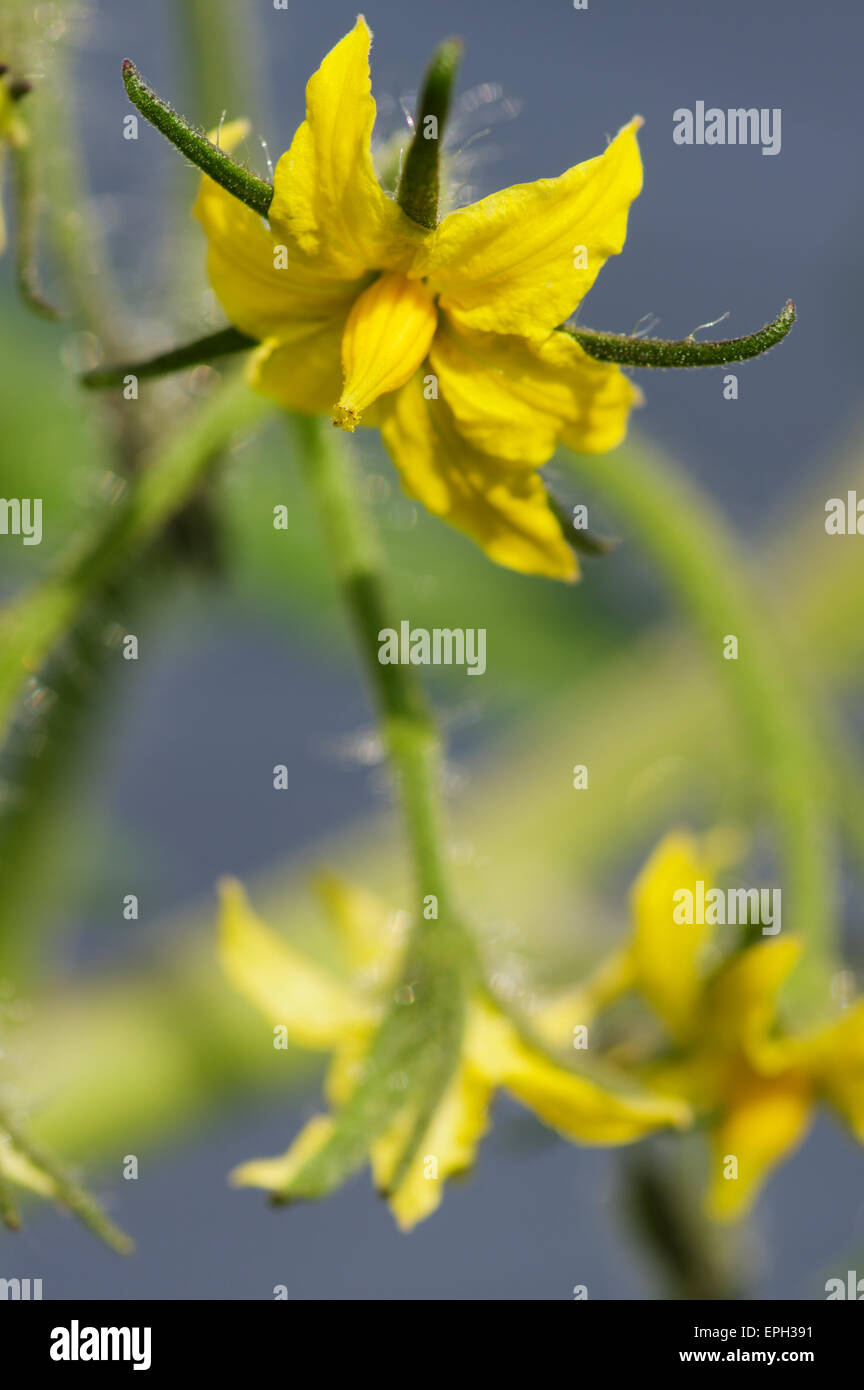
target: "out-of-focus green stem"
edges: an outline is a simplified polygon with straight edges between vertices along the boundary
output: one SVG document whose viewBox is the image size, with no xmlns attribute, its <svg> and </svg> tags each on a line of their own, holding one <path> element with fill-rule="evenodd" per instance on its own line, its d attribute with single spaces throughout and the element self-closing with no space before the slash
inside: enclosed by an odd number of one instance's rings
<svg viewBox="0 0 864 1390">
<path fill-rule="evenodd" d="M 203 124 L 215 126 L 223 111 L 255 119 L 262 115 L 262 91 L 265 85 L 258 31 L 258 15 L 255 7 L 239 7 L 230 0 L 175 0 L 173 15 L 182 36 L 184 68 L 191 78 L 195 110 Z"/>
<path fill-rule="evenodd" d="M 755 777 L 765 778 L 764 797 L 778 826 L 784 870 L 784 928 L 800 933 L 808 947 L 792 988 L 803 1009 L 823 1008 L 833 970 L 833 932 L 836 903 L 835 867 L 829 837 L 830 811 L 825 770 L 808 711 L 798 695 L 798 684 L 766 611 L 761 613 L 756 591 L 747 576 L 747 565 L 712 506 L 688 477 L 657 450 L 640 439 L 638 449 L 622 448 L 612 461 L 592 456 L 571 456 L 574 473 L 588 481 L 649 554 L 701 632 L 707 654 L 724 671 L 732 698 L 752 744 Z M 724 659 L 724 643 L 730 635 L 738 639 L 738 659 Z"/>
<path fill-rule="evenodd" d="M 402 969 L 415 988 L 413 1005 L 392 1004 L 371 1045 L 364 1076 L 337 1117 L 334 1135 L 292 1181 L 285 1197 L 321 1196 L 365 1160 L 369 1142 L 405 1104 L 390 1082 L 395 1071 L 410 1070 L 418 1103 L 411 1132 L 391 1177 L 392 1187 L 398 1186 L 456 1065 L 462 1035 L 468 979 L 474 967 L 473 945 L 455 907 L 449 881 L 439 803 L 441 751 L 439 737 L 411 667 L 379 662 L 379 633 L 400 627 L 387 598 L 378 547 L 332 426 L 318 417 L 297 416 L 295 424 L 307 486 L 317 508 L 326 546 L 368 680 L 374 693 L 384 742 L 398 787 L 415 879 L 415 915 Z M 434 917 L 423 910 L 431 897 L 438 901 Z"/>
<path fill-rule="evenodd" d="M 0 1222 L 9 1230 L 16 1231 L 20 1229 L 20 1218 L 11 1196 L 9 1186 L 1 1170 L 0 1173 Z"/>
<path fill-rule="evenodd" d="M 16 1150 L 51 1180 L 56 1198 L 81 1221 L 85 1227 L 117 1253 L 124 1254 L 132 1253 L 133 1244 L 129 1237 L 112 1222 L 90 1195 L 52 1154 L 31 1138 L 26 1129 L 2 1107 L 0 1107 L 0 1128 L 11 1140 Z"/>
<path fill-rule="evenodd" d="M 57 573 L 34 590 L 15 601 L 0 615 L 0 738 L 26 681 L 41 665 L 56 641 L 76 623 L 89 599 L 119 571 L 124 570 L 199 488 L 233 434 L 261 420 L 270 408 L 264 399 L 251 393 L 240 380 L 225 385 L 142 472 L 139 479 L 106 520 L 76 544 L 73 553 L 62 561 Z M 135 403 L 126 403 L 129 409 L 136 409 Z"/>
<path fill-rule="evenodd" d="M 256 341 L 233 327 L 228 327 L 148 358 L 89 370 L 81 375 L 80 382 L 85 388 L 91 390 L 104 390 L 123 386 L 126 377 L 133 375 L 140 379 L 153 379 L 187 369 L 192 366 L 208 363 L 242 351 L 247 351 L 256 346 Z"/>
<path fill-rule="evenodd" d="M 662 1155 L 650 1142 L 623 1156 L 623 1209 L 636 1235 L 658 1265 L 672 1297 L 688 1300 L 711 1301 L 739 1297 L 740 1293 L 732 1277 L 721 1231 L 709 1225 L 699 1210 L 680 1153 Z"/>
<path fill-rule="evenodd" d="M 295 421 L 305 478 L 318 510 L 342 599 L 356 639 L 356 644 L 380 714 L 383 738 L 398 781 L 419 897 L 435 893 L 442 911 L 450 906 L 450 892 L 442 848 L 443 834 L 438 806 L 441 750 L 439 737 L 412 666 L 379 662 L 380 631 L 399 626 L 385 593 L 379 551 L 331 425 L 313 416 L 297 416 Z"/>
</svg>

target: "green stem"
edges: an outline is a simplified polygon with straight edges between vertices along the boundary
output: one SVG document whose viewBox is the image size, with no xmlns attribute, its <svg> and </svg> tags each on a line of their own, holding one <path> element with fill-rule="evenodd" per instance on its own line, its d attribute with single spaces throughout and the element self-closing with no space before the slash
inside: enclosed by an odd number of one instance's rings
<svg viewBox="0 0 864 1390">
<path fill-rule="evenodd" d="M 253 394 L 237 380 L 224 386 L 142 471 L 124 499 L 112 508 L 105 522 L 74 543 L 71 553 L 62 560 L 58 571 L 33 590 L 12 601 L 0 615 L 0 740 L 25 684 L 34 671 L 38 671 L 57 641 L 80 619 L 87 605 L 117 574 L 125 571 L 199 490 L 234 432 L 258 422 L 271 408 L 263 398 Z M 135 403 L 124 403 L 129 410 L 136 410 Z"/>
<path fill-rule="evenodd" d="M 17 225 L 16 255 L 18 284 L 23 300 L 34 313 L 48 319 L 57 319 L 60 315 L 42 294 L 38 265 L 38 241 L 37 237 L 39 198 L 37 182 L 34 171 L 35 155 L 30 141 L 13 148 L 13 163 L 15 179 Z"/>
<path fill-rule="evenodd" d="M 420 225 L 431 230 L 437 226 L 440 177 L 440 149 L 450 105 L 452 89 L 457 74 L 463 47 L 460 40 L 450 38 L 439 45 L 427 70 L 416 113 L 414 136 L 406 155 L 397 193 L 397 201 L 407 216 Z"/>
<path fill-rule="evenodd" d="M 245 169 L 193 127 L 157 95 L 143 80 L 132 62 L 126 58 L 122 66 L 123 81 L 130 99 L 144 117 L 170 141 L 184 156 L 230 193 L 265 218 L 268 214 L 274 191 L 273 186 Z"/>
<path fill-rule="evenodd" d="M 440 740 L 412 667 L 378 662 L 380 631 L 400 626 L 389 608 L 377 545 L 331 426 L 317 417 L 297 416 L 295 425 L 307 484 L 315 504 L 344 604 L 378 709 L 384 741 L 398 787 L 415 879 L 415 918 L 403 965 L 404 978 L 417 988 L 411 1006 L 395 1002 L 387 1012 L 368 1053 L 364 1077 L 338 1115 L 334 1135 L 293 1180 L 282 1198 L 323 1196 L 365 1160 L 369 1143 L 406 1105 L 406 1097 L 392 1085 L 395 1073 L 411 1076 L 412 1129 L 391 1177 L 391 1189 L 399 1185 L 457 1064 L 464 1023 L 466 985 L 474 964 L 473 945 L 454 907 L 447 870 L 438 794 L 441 765 Z M 436 916 L 424 915 L 424 899 L 437 898 Z"/>
<path fill-rule="evenodd" d="M 34 1141 L 26 1131 L 4 1108 L 0 1108 L 0 1128 L 8 1135 L 16 1149 L 31 1163 L 52 1181 L 57 1199 L 82 1222 L 85 1227 L 117 1253 L 128 1254 L 134 1249 L 132 1240 L 108 1218 L 98 1204 L 61 1163 L 48 1151 Z"/>
<path fill-rule="evenodd" d="M 726 364 L 743 361 L 760 355 L 778 344 L 788 333 L 796 317 L 794 302 L 789 300 L 776 318 L 752 334 L 733 339 L 714 341 L 697 341 L 692 335 L 682 340 L 666 340 L 605 333 L 587 329 L 565 327 L 561 329 L 575 339 L 585 351 L 598 360 L 645 368 L 688 368 Z"/>
<path fill-rule="evenodd" d="M 81 375 L 79 379 L 81 385 L 90 390 L 98 390 L 122 386 L 127 376 L 132 375 L 139 379 L 154 379 L 197 365 L 206 364 L 225 356 L 248 350 L 256 345 L 256 341 L 233 327 L 228 327 L 183 345 L 143 360 L 114 366 L 95 368 Z"/>
<path fill-rule="evenodd" d="M 355 635 L 357 647 L 380 714 L 383 738 L 398 780 L 420 901 L 430 892 L 449 903 L 449 891 L 441 846 L 442 834 L 437 803 L 441 753 L 439 738 L 412 666 L 379 663 L 379 631 L 400 626 L 390 609 L 381 572 L 381 559 L 364 510 L 339 451 L 339 443 L 330 424 L 309 416 L 296 416 L 295 427 L 302 446 L 303 470 L 319 515 L 344 605 Z"/>
<path fill-rule="evenodd" d="M 0 1169 L 0 1221 L 8 1230 L 15 1231 L 19 1230 L 21 1225 L 17 1210 L 12 1199 L 8 1184 Z"/>
<path fill-rule="evenodd" d="M 688 1300 L 723 1300 L 738 1297 L 740 1292 L 733 1279 L 721 1234 L 702 1217 L 680 1154 L 673 1156 L 660 1145 L 649 1142 L 622 1157 L 623 1211 L 637 1237 L 658 1265 L 673 1298 Z"/>
<path fill-rule="evenodd" d="M 602 456 L 572 455 L 574 471 L 597 487 L 598 495 L 626 522 L 684 602 L 703 637 L 708 657 L 723 670 L 765 784 L 764 796 L 778 825 L 784 869 L 784 929 L 800 933 L 809 947 L 797 973 L 796 996 L 804 1008 L 823 1009 L 833 971 L 833 933 L 836 895 L 835 868 L 829 840 L 830 807 L 822 754 L 808 710 L 797 694 L 798 684 L 767 614 L 762 614 L 746 573 L 746 565 L 720 519 L 690 478 L 642 440 L 637 451 L 624 448 L 616 454 L 613 467 Z M 738 638 L 738 659 L 724 660 L 724 642 L 729 635 Z"/>
</svg>

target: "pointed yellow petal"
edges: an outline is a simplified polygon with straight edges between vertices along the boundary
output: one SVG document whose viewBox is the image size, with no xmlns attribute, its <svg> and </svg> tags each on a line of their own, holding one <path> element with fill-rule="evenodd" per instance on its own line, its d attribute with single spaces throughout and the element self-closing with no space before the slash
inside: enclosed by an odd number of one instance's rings
<svg viewBox="0 0 864 1390">
<path fill-rule="evenodd" d="M 641 122 L 638 117 L 621 131 L 602 156 L 573 167 L 560 177 L 511 187 L 447 216 L 424 249 L 417 263 L 441 295 L 441 306 L 457 314 L 462 323 L 475 329 L 543 338 L 572 314 L 594 281 L 607 257 L 623 249 L 629 206 L 642 187 L 642 168 L 635 134 Z"/>
<path fill-rule="evenodd" d="M 525 1044 L 505 1017 L 480 1004 L 472 1010 L 466 1042 L 466 1058 L 490 1082 L 504 1086 L 549 1125 L 567 1137 L 586 1144 L 614 1145 L 632 1142 L 657 1129 L 670 1126 L 683 1127 L 691 1121 L 690 1107 L 678 1099 L 641 1090 L 618 1090 L 557 1066 Z"/>
<path fill-rule="evenodd" d="M 860 1142 L 864 1143 L 864 997 L 850 1006 L 837 1020 L 816 1032 L 795 1041 L 797 1056 L 815 1078 L 828 1102 L 842 1115 Z"/>
<path fill-rule="evenodd" d="M 686 1037 L 695 1024 L 703 983 L 701 959 L 712 930 L 703 924 L 675 921 L 676 895 L 684 891 L 696 895 L 698 881 L 709 889 L 712 866 L 706 862 L 698 842 L 686 833 L 676 833 L 668 836 L 659 844 L 638 876 L 631 893 L 631 904 L 634 922 L 632 953 L 637 988 L 643 993 L 676 1037 Z"/>
<path fill-rule="evenodd" d="M 263 924 L 250 908 L 241 885 L 233 880 L 224 880 L 221 886 L 220 957 L 223 970 L 234 986 L 274 1024 L 284 1026 L 290 1039 L 301 1046 L 326 1050 L 345 1039 L 365 1031 L 374 1020 L 373 1011 L 363 999 L 293 948 Z"/>
<path fill-rule="evenodd" d="M 316 876 L 315 887 L 330 920 L 337 930 L 345 959 L 352 972 L 362 976 L 367 983 L 382 986 L 389 980 L 402 956 L 404 944 L 404 931 L 400 925 L 404 914 L 394 913 L 382 899 L 366 889 L 333 874 L 322 872 Z"/>
<path fill-rule="evenodd" d="M 229 1177 L 233 1185 L 259 1187 L 272 1191 L 278 1191 L 285 1188 L 308 1160 L 315 1156 L 333 1132 L 334 1123 L 330 1116 L 317 1116 L 306 1124 L 285 1154 L 274 1158 L 248 1161 L 234 1169 Z"/>
<path fill-rule="evenodd" d="M 193 212 L 205 231 L 208 242 L 207 270 L 210 283 L 230 321 L 252 337 L 262 339 L 292 329 L 299 319 L 309 329 L 338 319 L 340 332 L 352 304 L 366 280 L 346 281 L 305 265 L 290 255 L 290 249 L 252 210 L 206 176 L 202 180 Z M 338 377 L 338 343 L 331 362 Z"/>
<path fill-rule="evenodd" d="M 724 1051 L 738 1046 L 757 1064 L 776 1017 L 778 992 L 800 956 L 801 943 L 792 937 L 761 942 L 740 953 L 727 962 L 711 980 L 705 992 L 703 1021 L 714 1045 Z"/>
<path fill-rule="evenodd" d="M 585 452 L 604 452 L 617 446 L 625 433 L 630 410 L 640 395 L 616 365 L 594 361 L 566 334 L 552 333 L 547 339 L 530 341 L 511 335 L 477 332 L 457 327 L 444 314 L 430 356 L 430 364 L 461 434 L 474 446 L 490 454 L 523 463 L 541 465 L 550 458 L 563 431 L 570 446 Z"/>
<path fill-rule="evenodd" d="M 329 412 L 341 388 L 340 348 L 347 310 L 343 316 L 321 322 L 300 320 L 280 325 L 279 336 L 269 338 L 253 351 L 248 359 L 246 375 L 250 386 L 287 409 L 316 414 Z"/>
<path fill-rule="evenodd" d="M 330 51 L 306 87 L 306 118 L 276 168 L 274 180 L 275 192 L 268 217 L 275 234 L 287 242 L 293 253 L 342 278 L 352 279 L 374 269 L 406 269 L 412 258 L 414 245 L 423 240 L 423 231 L 410 222 L 379 186 L 371 159 L 371 134 L 376 115 L 369 74 L 370 31 L 361 15 L 354 28 Z"/>
<path fill-rule="evenodd" d="M 575 558 L 549 505 L 541 478 L 534 472 L 481 452 L 461 438 L 444 399 L 425 400 L 422 378 L 418 374 L 394 396 L 379 401 L 381 436 L 399 472 L 406 492 L 424 504 L 428 510 L 470 535 L 493 561 L 519 571 L 573 581 L 579 573 Z"/>
<path fill-rule="evenodd" d="M 346 1104 L 365 1072 L 370 1040 L 368 1035 L 359 1034 L 339 1043 L 335 1050 L 325 1078 L 324 1092 L 329 1104 L 335 1109 L 339 1109 Z"/>
<path fill-rule="evenodd" d="M 433 297 L 423 283 L 395 273 L 385 273 L 357 298 L 347 319 L 341 346 L 344 385 L 334 412 L 334 423 L 353 432 L 361 416 L 378 397 L 394 391 L 405 384 L 425 359 L 434 335 L 438 316 Z"/>
<path fill-rule="evenodd" d="M 402 1230 L 408 1230 L 431 1214 L 442 1202 L 445 1179 L 472 1167 L 478 1144 L 487 1128 L 492 1086 L 469 1066 L 462 1066 L 445 1092 L 415 1156 L 398 1188 L 389 1198 L 389 1206 Z M 378 1187 L 386 1187 L 410 1131 L 410 1124 L 401 1116 L 399 1123 L 373 1145 L 373 1174 Z"/>
<path fill-rule="evenodd" d="M 547 1000 L 531 1016 L 531 1026 L 538 1039 L 553 1049 L 562 1049 L 572 1045 L 574 1029 L 590 1023 L 600 1010 L 619 996 L 633 988 L 634 976 L 632 954 L 627 948 L 615 952 L 595 970 L 583 984 L 564 991 Z"/>
<path fill-rule="evenodd" d="M 771 1170 L 801 1142 L 809 1124 L 812 1105 L 811 1091 L 802 1073 L 788 1073 L 781 1077 L 767 1079 L 743 1072 L 742 1077 L 723 1117 L 713 1132 L 711 1142 L 711 1179 L 707 1201 L 709 1213 L 717 1220 L 734 1219 L 746 1212 Z"/>
</svg>

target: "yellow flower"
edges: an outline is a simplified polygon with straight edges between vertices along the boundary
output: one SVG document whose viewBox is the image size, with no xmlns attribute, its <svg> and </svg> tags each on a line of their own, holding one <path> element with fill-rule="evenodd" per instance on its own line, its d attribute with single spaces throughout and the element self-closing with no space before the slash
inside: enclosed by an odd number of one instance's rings
<svg viewBox="0 0 864 1390">
<path fill-rule="evenodd" d="M 820 1028 L 793 1037 L 779 1030 L 777 995 L 801 952 L 797 939 L 762 940 L 711 968 L 712 928 L 701 924 L 686 925 L 673 920 L 674 894 L 683 889 L 695 894 L 699 881 L 709 892 L 714 871 L 710 850 L 691 835 L 672 834 L 659 845 L 637 879 L 632 896 L 634 928 L 630 942 L 596 974 L 597 990 L 566 994 L 545 1009 L 539 1023 L 550 1044 L 561 1040 L 578 1006 L 578 1022 L 585 1022 L 588 1012 L 631 989 L 640 991 L 664 1024 L 672 1049 L 643 1073 L 653 1088 L 687 1101 L 708 1123 L 711 1155 L 707 1208 L 716 1219 L 733 1219 L 748 1210 L 771 1170 L 803 1141 L 818 1101 L 830 1103 L 864 1143 L 864 999 L 859 999 L 837 1019 Z"/>
<path fill-rule="evenodd" d="M 619 1079 L 598 1081 L 555 1064 L 523 1039 L 510 1021 L 478 990 L 470 1002 L 459 1059 L 406 1169 L 394 1184 L 396 1165 L 416 1123 L 418 1098 L 411 1095 L 411 1077 L 397 1078 L 406 1098 L 387 1127 L 368 1142 L 369 1157 L 376 1186 L 387 1193 L 391 1210 L 402 1229 L 408 1229 L 434 1211 L 442 1200 L 444 1180 L 471 1167 L 487 1122 L 494 1089 L 504 1087 L 561 1135 L 585 1144 L 627 1144 L 662 1126 L 687 1124 L 690 1110 L 682 1101 L 621 1085 Z M 330 916 L 338 928 L 344 958 L 353 975 L 348 984 L 284 942 L 254 915 L 238 882 L 226 881 L 222 886 L 220 947 L 223 969 L 233 984 L 298 1046 L 334 1053 L 325 1088 L 328 1100 L 337 1112 L 348 1100 L 363 1071 L 370 1044 L 399 979 L 401 941 L 388 925 L 388 913 L 373 896 L 328 879 L 323 888 Z M 232 1176 L 235 1184 L 262 1187 L 279 1194 L 332 1135 L 334 1119 L 322 1114 L 306 1125 L 285 1155 L 244 1163 Z M 401 986 L 402 1007 L 411 1007 L 409 993 Z"/>
<path fill-rule="evenodd" d="M 538 470 L 551 456 L 560 438 L 582 452 L 603 452 L 619 444 L 638 392 L 617 366 L 593 360 L 570 336 L 553 331 L 573 313 L 607 258 L 623 249 L 629 206 L 642 187 L 635 117 L 600 155 L 554 178 L 512 187 L 450 214 L 432 231 L 415 224 L 380 187 L 372 163 L 371 134 L 376 112 L 369 78 L 370 32 L 363 17 L 327 56 L 307 86 L 306 118 L 277 166 L 268 224 L 206 176 L 194 209 L 208 236 L 210 281 L 230 321 L 260 342 L 249 363 L 252 386 L 294 411 L 333 414 L 334 423 L 351 430 L 359 423 L 378 426 L 408 493 L 476 540 L 493 560 L 518 570 L 569 580 L 577 577 L 577 562 L 550 507 Z"/>
</svg>

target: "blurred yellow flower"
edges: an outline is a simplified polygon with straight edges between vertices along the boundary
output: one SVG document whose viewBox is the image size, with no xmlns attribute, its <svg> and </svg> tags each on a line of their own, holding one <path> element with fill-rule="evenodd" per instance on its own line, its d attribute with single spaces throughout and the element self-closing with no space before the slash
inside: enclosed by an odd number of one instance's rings
<svg viewBox="0 0 864 1390">
<path fill-rule="evenodd" d="M 369 1157 L 376 1186 L 386 1193 L 397 1223 L 406 1230 L 433 1212 L 442 1200 L 444 1179 L 470 1168 L 485 1130 L 494 1089 L 502 1086 L 563 1136 L 589 1145 L 627 1144 L 660 1127 L 689 1123 L 689 1107 L 679 1099 L 654 1095 L 640 1087 L 601 1083 L 556 1064 L 526 1042 L 503 1014 L 478 990 L 470 1004 L 459 1062 L 408 1166 L 394 1188 L 395 1167 L 415 1124 L 419 1097 L 412 1097 L 410 1078 L 405 1078 L 405 1102 L 388 1128 L 369 1142 Z M 351 979 L 347 984 L 298 951 L 263 924 L 251 910 L 241 886 L 231 879 L 222 884 L 220 951 L 224 971 L 236 988 L 297 1046 L 333 1052 L 325 1088 L 331 1107 L 343 1107 L 362 1074 L 371 1039 L 398 984 L 401 943 L 388 924 L 391 915 L 373 896 L 329 878 L 322 885 L 330 917 L 337 928 Z M 235 1184 L 262 1187 L 279 1194 L 332 1134 L 333 1119 L 322 1114 L 306 1125 L 285 1155 L 245 1163 L 232 1174 Z"/>
<path fill-rule="evenodd" d="M 708 1209 L 716 1219 L 732 1219 L 747 1211 L 771 1170 L 804 1139 L 817 1102 L 826 1101 L 847 1121 L 858 1139 L 864 1142 L 864 999 L 857 1000 L 836 1021 L 794 1037 L 779 1028 L 777 996 L 802 949 L 797 939 L 761 940 L 711 968 L 712 928 L 701 924 L 685 925 L 673 921 L 674 894 L 710 886 L 715 868 L 707 844 L 680 832 L 662 840 L 637 879 L 632 896 L 634 927 L 630 941 L 607 961 L 588 985 L 560 996 L 543 1010 L 537 1021 L 538 1031 L 552 1045 L 563 1043 L 574 1020 L 582 1024 L 614 998 L 634 989 L 643 995 L 664 1024 L 671 1047 L 659 1062 L 649 1065 L 642 1074 L 653 1089 L 685 1100 L 707 1124 L 711 1149 Z"/>
<path fill-rule="evenodd" d="M 569 336 L 553 331 L 573 313 L 607 258 L 623 249 L 629 206 L 641 189 L 642 171 L 636 136 L 640 118 L 626 125 L 603 153 L 556 178 L 514 186 L 450 214 L 432 231 L 413 222 L 381 188 L 373 167 L 370 140 L 376 112 L 369 77 L 370 31 L 361 15 L 354 29 L 333 48 L 307 86 L 306 118 L 277 166 L 268 223 L 205 176 L 194 211 L 208 236 L 210 281 L 231 322 L 261 343 L 249 362 L 252 386 L 294 411 L 333 414 L 334 423 L 351 430 L 359 423 L 378 426 L 408 493 L 472 537 L 494 561 L 521 571 L 571 580 L 579 569 L 550 506 L 539 472 L 561 439 L 581 452 L 603 452 L 619 444 L 638 393 L 617 365 L 595 361 Z"/>
</svg>

